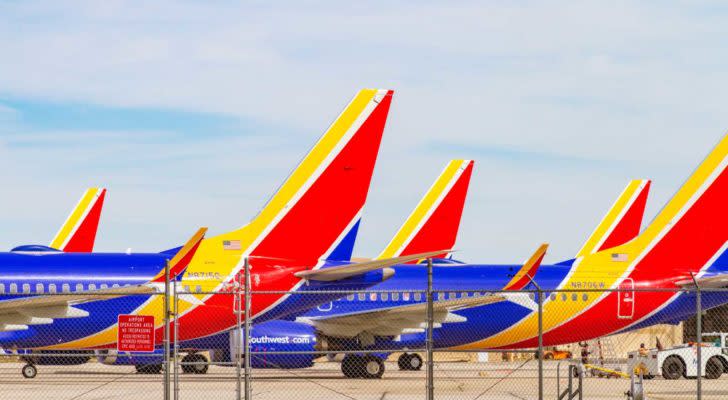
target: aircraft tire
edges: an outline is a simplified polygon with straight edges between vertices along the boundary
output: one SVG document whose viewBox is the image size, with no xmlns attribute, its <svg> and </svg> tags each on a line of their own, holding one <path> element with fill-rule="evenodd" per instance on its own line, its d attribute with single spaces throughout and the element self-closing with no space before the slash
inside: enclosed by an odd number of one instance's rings
<svg viewBox="0 0 728 400">
<path fill-rule="evenodd" d="M 345 377 L 350 378 L 359 378 L 362 376 L 363 368 L 363 357 L 355 354 L 346 354 L 342 360 L 341 365 L 341 370 Z"/>
<path fill-rule="evenodd" d="M 209 364 L 207 359 L 204 355 L 197 353 L 186 354 L 182 359 L 183 363 L 195 364 L 193 365 L 182 365 L 182 369 L 183 373 L 192 374 L 206 374 L 209 368 Z"/>
<path fill-rule="evenodd" d="M 400 370 L 416 371 L 422 369 L 423 362 L 422 357 L 415 353 L 409 354 L 411 353 L 403 353 L 398 359 L 398 366 Z"/>
<path fill-rule="evenodd" d="M 366 379 L 378 379 L 382 377 L 384 373 L 385 369 L 385 365 L 381 358 L 374 356 L 369 355 L 364 357 L 363 360 L 362 376 Z"/>
<path fill-rule="evenodd" d="M 671 355 L 663 362 L 662 369 L 662 375 L 664 379 L 671 380 L 676 380 L 685 375 L 685 365 L 681 358 L 675 355 Z"/>
<path fill-rule="evenodd" d="M 28 379 L 32 379 L 36 377 L 37 375 L 37 369 L 34 365 L 29 363 L 30 364 L 26 364 L 22 367 L 21 372 L 24 378 Z"/>
<path fill-rule="evenodd" d="M 162 369 L 162 364 L 146 364 L 144 365 L 135 365 L 135 366 L 137 373 L 142 374 L 157 374 L 161 373 Z"/>
</svg>

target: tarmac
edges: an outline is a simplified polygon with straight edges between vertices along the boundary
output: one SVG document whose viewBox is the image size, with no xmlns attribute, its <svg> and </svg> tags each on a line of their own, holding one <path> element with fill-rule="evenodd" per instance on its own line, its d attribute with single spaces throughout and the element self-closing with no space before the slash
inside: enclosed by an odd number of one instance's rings
<svg viewBox="0 0 728 400">
<path fill-rule="evenodd" d="M 2 399 L 64 400 L 117 399 L 163 399 L 163 375 L 140 375 L 130 366 L 110 366 L 94 363 L 75 366 L 38 366 L 38 377 L 26 380 L 20 373 L 22 363 L 0 363 L 0 395 Z M 426 376 L 424 371 L 399 371 L 395 363 L 387 363 L 384 378 L 376 380 L 345 379 L 340 372 L 338 363 L 325 362 L 308 369 L 286 370 L 253 369 L 251 383 L 253 398 L 262 400 L 399 399 L 424 399 L 426 394 Z M 435 367 L 435 397 L 441 399 L 538 399 L 537 362 L 532 360 L 524 362 L 475 363 L 469 362 L 438 362 Z M 206 375 L 179 374 L 177 399 L 210 400 L 236 399 L 237 380 L 235 376 L 235 368 L 212 366 Z M 684 379 L 672 381 L 658 378 L 645 382 L 645 391 L 649 400 L 672 399 L 695 399 L 697 381 Z M 630 387 L 630 380 L 589 377 L 583 380 L 584 399 L 626 399 L 625 393 Z M 545 362 L 544 399 L 557 399 L 557 381 L 563 391 L 567 384 L 565 363 Z M 728 374 L 717 380 L 703 380 L 703 399 L 728 399 Z M 558 364 L 561 368 L 561 380 L 556 379 Z M 176 398 L 173 390 L 171 398 Z"/>
</svg>

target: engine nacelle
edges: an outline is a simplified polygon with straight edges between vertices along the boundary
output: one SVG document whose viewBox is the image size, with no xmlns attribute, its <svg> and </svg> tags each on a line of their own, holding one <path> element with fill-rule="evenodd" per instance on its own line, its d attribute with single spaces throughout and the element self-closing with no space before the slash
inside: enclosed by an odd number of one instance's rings
<svg viewBox="0 0 728 400">
<path fill-rule="evenodd" d="M 311 367 L 315 358 L 320 355 L 312 353 L 316 350 L 316 335 L 313 327 L 305 324 L 289 321 L 274 320 L 254 325 L 251 329 L 250 347 L 252 351 L 251 356 L 251 366 L 255 368 L 276 368 L 287 369 Z M 235 342 L 242 339 L 242 335 L 231 332 L 229 336 L 229 348 L 210 351 L 213 362 L 231 362 L 235 360 L 234 356 L 238 350 L 243 348 L 242 341 L 239 345 Z"/>
<path fill-rule="evenodd" d="M 81 365 L 87 363 L 93 355 L 93 351 L 67 350 L 45 351 L 47 350 L 35 350 L 33 351 L 19 352 L 21 359 L 32 364 L 39 365 Z"/>
<path fill-rule="evenodd" d="M 109 350 L 97 350 L 96 355 L 99 362 L 108 365 L 141 365 L 162 364 L 164 361 L 164 350 L 158 349 L 153 352 L 147 352 L 143 353 L 139 352 L 120 352 L 111 349 Z"/>
</svg>

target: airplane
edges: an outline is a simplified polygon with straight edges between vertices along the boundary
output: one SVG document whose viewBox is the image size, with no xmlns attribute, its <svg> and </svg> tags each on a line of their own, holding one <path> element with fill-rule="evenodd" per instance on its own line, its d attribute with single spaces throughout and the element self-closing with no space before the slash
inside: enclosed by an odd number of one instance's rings
<svg viewBox="0 0 728 400">
<path fill-rule="evenodd" d="M 42 364 L 44 354 L 58 354 L 63 351 L 114 349 L 118 335 L 117 314 L 152 315 L 155 319 L 155 340 L 161 344 L 163 333 L 164 296 L 160 296 L 159 278 L 167 263 L 186 251 L 184 262 L 172 268 L 173 278 L 181 288 L 188 288 L 179 311 L 177 340 L 188 340 L 213 335 L 235 326 L 232 295 L 223 291 L 239 283 L 239 271 L 249 261 L 255 291 L 281 291 L 256 297 L 250 317 L 276 319 L 336 298 L 334 294 L 301 296 L 294 294 L 325 289 L 351 290 L 365 288 L 390 277 L 392 265 L 438 254 L 443 251 L 357 263 L 349 261 L 358 223 L 366 197 L 393 93 L 389 90 L 366 89 L 359 92 L 255 218 L 243 228 L 206 239 L 198 233 L 184 246 L 157 253 L 71 253 L 44 246 L 21 246 L 8 253 L 0 253 L 0 344 L 5 348 L 27 349 L 38 355 L 34 360 Z M 35 376 L 37 369 L 30 363 L 23 368 L 24 374 Z"/>
</svg>

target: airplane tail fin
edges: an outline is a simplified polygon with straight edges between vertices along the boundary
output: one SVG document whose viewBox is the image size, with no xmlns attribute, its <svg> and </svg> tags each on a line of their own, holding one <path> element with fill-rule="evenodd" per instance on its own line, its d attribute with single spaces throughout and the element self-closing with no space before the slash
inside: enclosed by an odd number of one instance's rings
<svg viewBox="0 0 728 400">
<path fill-rule="evenodd" d="M 249 224 L 239 229 L 206 241 L 218 251 L 231 255 L 249 255 L 252 267 L 265 263 L 264 259 L 276 259 L 277 265 L 286 264 L 286 260 L 297 265 L 314 266 L 322 259 L 333 257 L 341 259 L 350 258 L 359 218 L 366 199 L 393 93 L 391 90 L 366 89 L 359 92 L 323 135 L 258 214 Z"/>
<path fill-rule="evenodd" d="M 424 252 L 433 249 L 453 249 L 456 240 L 474 163 L 472 160 L 451 160 L 440 175 L 389 243 L 377 258 L 381 259 L 404 256 Z M 437 257 L 446 257 L 445 253 Z"/>
<path fill-rule="evenodd" d="M 50 243 L 50 247 L 66 252 L 92 252 L 94 245 L 98 226 L 106 192 L 105 188 L 89 188 L 85 192 L 60 229 Z"/>
<path fill-rule="evenodd" d="M 631 277 L 636 281 L 640 279 L 656 279 L 678 275 L 698 274 L 702 270 L 710 265 L 711 261 L 725 249 L 728 241 L 728 213 L 725 208 L 728 203 L 728 174 L 725 169 L 728 164 L 728 135 L 724 135 L 720 141 L 635 241 L 633 246 L 627 245 L 609 250 L 613 261 L 630 261 L 634 271 Z"/>
<path fill-rule="evenodd" d="M 632 180 L 620 195 L 577 254 L 577 258 L 626 243 L 639 235 L 651 183 L 651 180 Z"/>
</svg>

